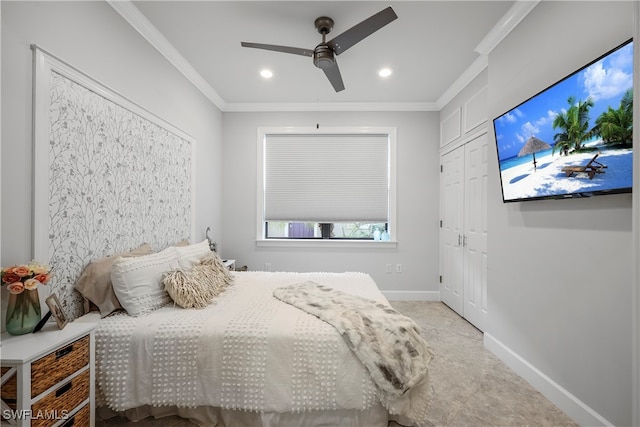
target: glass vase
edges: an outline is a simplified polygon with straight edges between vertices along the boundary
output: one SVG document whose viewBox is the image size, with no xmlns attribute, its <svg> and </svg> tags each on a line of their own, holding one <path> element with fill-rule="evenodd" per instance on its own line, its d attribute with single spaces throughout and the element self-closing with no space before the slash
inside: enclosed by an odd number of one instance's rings
<svg viewBox="0 0 640 427">
<path fill-rule="evenodd" d="M 41 310 L 38 289 L 29 290 L 25 289 L 21 294 L 9 294 L 9 298 L 6 315 L 6 329 L 9 334 L 14 335 L 30 334 L 41 319 Z"/>
</svg>

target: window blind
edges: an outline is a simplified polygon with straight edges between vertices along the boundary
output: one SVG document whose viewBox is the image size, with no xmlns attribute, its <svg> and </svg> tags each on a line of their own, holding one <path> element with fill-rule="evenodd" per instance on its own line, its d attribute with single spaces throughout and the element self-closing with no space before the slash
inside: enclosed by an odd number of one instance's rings
<svg viewBox="0 0 640 427">
<path fill-rule="evenodd" d="M 265 138 L 264 199 L 265 221 L 335 222 L 387 222 L 389 215 L 389 138 L 387 134 L 305 135 L 281 134 L 267 134 Z"/>
</svg>

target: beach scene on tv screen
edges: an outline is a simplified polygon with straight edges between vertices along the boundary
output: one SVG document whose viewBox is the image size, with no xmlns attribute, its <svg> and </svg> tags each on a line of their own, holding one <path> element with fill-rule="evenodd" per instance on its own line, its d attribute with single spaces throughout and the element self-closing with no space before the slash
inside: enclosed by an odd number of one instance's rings
<svg viewBox="0 0 640 427">
<path fill-rule="evenodd" d="M 494 120 L 494 124 L 504 201 L 525 200 L 531 198 L 560 197 L 571 195 L 588 195 L 592 193 L 628 191 L 632 186 L 633 46 L 630 42 L 559 82 Z"/>
</svg>

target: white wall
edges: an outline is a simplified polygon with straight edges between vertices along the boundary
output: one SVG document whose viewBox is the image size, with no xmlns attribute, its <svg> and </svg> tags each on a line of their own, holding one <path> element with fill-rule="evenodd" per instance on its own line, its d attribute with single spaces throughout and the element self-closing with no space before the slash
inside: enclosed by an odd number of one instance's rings
<svg viewBox="0 0 640 427">
<path fill-rule="evenodd" d="M 196 169 L 197 174 L 196 195 L 196 239 L 204 239 L 205 226 L 210 225 L 219 239 L 221 215 L 220 209 L 221 185 L 221 112 L 215 107 L 105 2 L 11 2 L 1 1 L 2 116 L 1 215 L 2 257 L 1 264 L 5 266 L 32 260 L 32 225 L 31 221 L 32 199 L 32 59 L 31 44 L 36 44 L 82 71 L 124 96 L 193 136 L 197 140 Z"/>
<path fill-rule="evenodd" d="M 485 342 L 583 425 L 606 424 L 631 425 L 632 421 L 632 237 L 631 195 L 613 195 L 576 200 L 540 201 L 509 204 L 502 204 L 496 154 L 492 152 L 489 161 L 489 273 L 489 314 Z M 634 7 L 633 2 L 554 2 L 540 3 L 489 56 L 489 117 L 496 117 L 632 36 Z"/>
<path fill-rule="evenodd" d="M 252 270 L 263 270 L 265 262 L 270 262 L 272 271 L 333 271 L 362 271 L 370 274 L 383 291 L 395 291 L 386 295 L 395 299 L 438 298 L 438 190 L 439 186 L 438 125 L 438 113 L 416 112 L 323 113 L 223 113 L 223 196 L 222 217 L 224 226 L 222 256 L 237 259 L 239 265 L 246 265 Z M 357 126 L 397 126 L 397 249 L 361 248 L 290 248 L 256 247 L 256 196 L 257 128 L 273 126 L 298 126 L 313 127 L 319 122 L 324 127 Z M 402 273 L 385 273 L 385 265 L 402 263 Z"/>
</svg>

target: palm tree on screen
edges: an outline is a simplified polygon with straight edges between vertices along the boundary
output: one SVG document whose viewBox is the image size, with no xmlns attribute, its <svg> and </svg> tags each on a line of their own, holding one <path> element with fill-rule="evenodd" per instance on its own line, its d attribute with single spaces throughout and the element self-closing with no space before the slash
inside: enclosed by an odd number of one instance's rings
<svg viewBox="0 0 640 427">
<path fill-rule="evenodd" d="M 594 129 L 594 133 L 600 136 L 605 144 L 616 144 L 631 145 L 633 132 L 633 94 L 632 89 L 628 89 L 620 102 L 619 108 L 615 110 L 610 107 L 596 119 L 596 125 Z"/>
<path fill-rule="evenodd" d="M 558 128 L 562 131 L 554 135 L 555 144 L 553 150 L 554 153 L 558 150 L 566 155 L 571 150 L 575 151 L 582 149 L 583 143 L 587 141 L 592 137 L 592 133 L 589 129 L 589 113 L 594 104 L 593 100 L 590 98 L 585 101 L 581 101 L 576 102 L 575 97 L 570 96 L 567 101 L 569 105 L 569 109 L 557 115 L 554 120 L 552 125 L 554 130 Z"/>
</svg>

